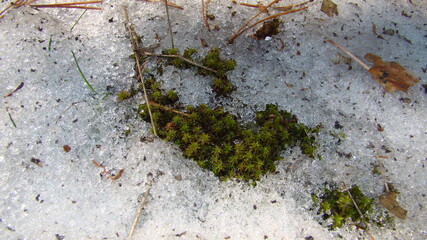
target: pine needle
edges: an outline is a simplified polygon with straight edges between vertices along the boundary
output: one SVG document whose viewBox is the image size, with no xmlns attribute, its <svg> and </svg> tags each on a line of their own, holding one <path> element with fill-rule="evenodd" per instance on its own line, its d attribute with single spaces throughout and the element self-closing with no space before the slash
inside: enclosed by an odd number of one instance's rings
<svg viewBox="0 0 427 240">
<path fill-rule="evenodd" d="M 243 24 L 241 28 L 238 29 L 234 35 L 230 38 L 229 42 L 232 43 L 236 37 L 238 37 L 241 33 L 241 32 L 251 21 L 257 17 L 262 13 L 266 11 L 270 6 L 282 0 L 273 0 L 272 2 L 265 7 L 261 8 L 259 12 L 250 19 L 244 24 Z"/>
<path fill-rule="evenodd" d="M 10 113 L 8 113 L 9 118 L 12 124 L 16 129 L 17 127 Z"/>
<path fill-rule="evenodd" d="M 173 34 L 171 24 L 169 12 L 169 9 L 168 0 L 164 0 L 166 12 L 167 18 L 167 20 L 169 31 L 171 42 L 171 47 L 172 49 L 175 48 L 174 45 Z"/>
<path fill-rule="evenodd" d="M 207 14 L 208 10 L 208 5 L 210 1 L 211 0 L 207 0 L 205 4 L 205 1 L 203 0 L 201 0 L 202 6 L 201 5 L 202 9 L 202 15 L 203 21 L 207 29 L 210 31 L 210 26 L 209 26 Z"/>
<path fill-rule="evenodd" d="M 85 10 L 79 17 L 70 29 L 70 33 L 82 17 L 86 12 L 88 9 L 85 9 Z M 50 48 L 49 49 L 50 51 Z"/>
<path fill-rule="evenodd" d="M 295 9 L 278 13 L 265 18 L 258 21 L 246 28 L 239 32 L 239 33 L 236 37 L 241 34 L 252 28 L 257 25 L 263 22 L 280 16 L 296 12 L 304 10 L 309 7 L 303 7 L 301 8 Z"/>
<path fill-rule="evenodd" d="M 358 63 L 364 68 L 368 71 L 369 71 L 370 67 L 367 65 L 361 60 L 354 55 L 350 52 L 347 49 L 331 40 L 328 40 L 326 41 L 332 44 L 341 50 L 353 59 Z"/>
<path fill-rule="evenodd" d="M 153 106 L 155 106 L 163 109 L 167 111 L 170 111 L 177 114 L 187 117 L 190 115 L 185 113 L 184 113 L 174 109 L 160 104 L 150 101 L 150 104 Z"/>
<path fill-rule="evenodd" d="M 78 2 L 66 3 L 46 4 L 24 4 L 32 7 L 41 8 L 73 8 L 77 9 L 96 10 L 101 10 L 102 8 L 97 7 L 93 7 L 83 6 L 81 5 L 89 4 L 93 4 L 102 3 L 103 1 L 101 0 L 99 1 L 88 1 Z"/>
<path fill-rule="evenodd" d="M 136 50 L 142 54 L 149 56 L 163 57 L 170 58 L 178 58 L 188 63 L 197 67 L 202 68 L 209 71 L 216 73 L 217 71 L 210 68 L 209 68 L 197 63 L 183 57 L 184 56 L 178 55 L 171 55 L 159 54 L 155 54 L 148 52 L 142 51 L 139 49 Z"/>
<path fill-rule="evenodd" d="M 131 240 L 135 230 L 140 217 L 144 208 L 146 200 L 147 200 L 152 183 L 153 179 L 152 180 L 152 175 L 150 172 L 147 177 L 148 177 L 148 182 L 147 184 L 148 188 L 144 194 L 143 195 L 140 201 L 141 202 L 137 211 L 137 213 L 134 219 L 130 232 L 128 236 L 128 240 Z"/>
<path fill-rule="evenodd" d="M 97 93 L 88 81 L 82 71 L 79 65 L 76 57 L 73 51 L 71 49 L 71 52 L 75 61 L 77 67 L 83 79 L 92 92 L 94 92 L 96 95 Z"/>
<path fill-rule="evenodd" d="M 145 61 L 141 67 L 140 60 L 140 55 L 137 49 L 139 49 L 138 37 L 133 27 L 130 22 L 127 7 L 123 6 L 125 21 L 125 26 L 129 33 L 131 42 L 135 56 L 136 60 L 136 62 L 139 78 L 141 81 L 143 87 L 144 97 L 146 102 L 151 124 L 152 124 L 153 132 L 154 135 L 157 136 L 156 127 L 152 114 L 148 97 L 143 76 L 142 77 L 143 70 L 145 67 L 146 63 Z"/>
</svg>

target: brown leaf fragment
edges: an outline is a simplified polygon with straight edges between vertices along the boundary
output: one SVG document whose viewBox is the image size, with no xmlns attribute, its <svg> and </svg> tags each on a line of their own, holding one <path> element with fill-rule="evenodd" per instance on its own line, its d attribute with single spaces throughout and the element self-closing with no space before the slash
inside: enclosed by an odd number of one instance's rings
<svg viewBox="0 0 427 240">
<path fill-rule="evenodd" d="M 331 0 L 325 0 L 322 2 L 321 11 L 323 12 L 329 16 L 329 17 L 333 17 L 334 15 L 338 16 L 338 13 L 337 4 L 336 4 Z"/>
<path fill-rule="evenodd" d="M 374 64 L 374 66 L 368 70 L 372 75 L 373 79 L 382 85 L 385 90 L 389 93 L 392 93 L 397 90 L 407 92 L 409 87 L 419 82 L 417 78 L 413 73 L 406 69 L 396 62 L 386 62 L 382 61 L 382 58 L 374 54 L 369 53 L 365 55 L 365 59 Z"/>
<path fill-rule="evenodd" d="M 39 167 L 43 167 L 44 163 L 43 165 L 43 161 L 37 158 L 32 157 L 31 160 L 31 162 L 39 166 Z"/>
<path fill-rule="evenodd" d="M 387 192 L 380 196 L 379 200 L 380 202 L 383 206 L 397 217 L 401 219 L 405 219 L 407 215 L 407 210 L 406 210 L 399 206 L 399 204 L 396 199 L 397 195 L 395 192 L 390 192 Z"/>
<path fill-rule="evenodd" d="M 117 174 L 117 175 L 114 176 L 110 174 L 109 178 L 112 180 L 116 180 L 120 178 L 122 176 L 124 169 L 123 168 L 119 170 Z"/>
<path fill-rule="evenodd" d="M 71 147 L 68 145 L 64 145 L 63 148 L 64 151 L 67 152 L 71 151 Z"/>
</svg>

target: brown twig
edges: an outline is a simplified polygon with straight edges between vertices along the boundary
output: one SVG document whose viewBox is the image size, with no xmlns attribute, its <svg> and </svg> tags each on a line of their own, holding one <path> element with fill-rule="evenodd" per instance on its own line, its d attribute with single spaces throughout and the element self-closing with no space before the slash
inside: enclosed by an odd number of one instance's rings
<svg viewBox="0 0 427 240">
<path fill-rule="evenodd" d="M 368 71 L 369 71 L 370 67 L 367 65 L 362 61 L 350 52 L 347 49 L 331 40 L 328 40 L 326 41 L 332 44 L 341 50 L 353 59 L 358 63 L 364 68 Z"/>
</svg>

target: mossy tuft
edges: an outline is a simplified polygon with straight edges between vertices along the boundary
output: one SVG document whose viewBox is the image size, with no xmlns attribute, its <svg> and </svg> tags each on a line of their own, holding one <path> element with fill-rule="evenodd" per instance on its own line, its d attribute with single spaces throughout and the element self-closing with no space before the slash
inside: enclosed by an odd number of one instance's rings
<svg viewBox="0 0 427 240">
<path fill-rule="evenodd" d="M 247 181 L 258 181 L 266 172 L 275 172 L 275 162 L 281 159 L 280 154 L 286 147 L 299 146 L 304 154 L 313 157 L 316 147 L 314 135 L 315 129 L 309 128 L 298 122 L 297 118 L 290 113 L 279 109 L 277 105 L 267 104 L 265 110 L 256 113 L 255 125 L 241 124 L 236 116 L 219 107 L 211 110 L 207 105 L 188 106 L 183 110 L 186 114 L 179 114 L 159 106 L 151 106 L 158 136 L 167 141 L 173 142 L 179 146 L 185 157 L 195 160 L 202 167 L 210 170 L 217 176 L 224 180 L 231 178 L 241 179 Z M 140 105 L 140 112 L 143 119 L 149 122 L 149 116 L 145 105 Z M 166 98 L 166 93 L 158 98 L 161 99 Z"/>
<path fill-rule="evenodd" d="M 198 67 L 198 74 L 205 76 L 209 76 L 213 77 L 212 86 L 213 91 L 219 96 L 227 96 L 236 89 L 233 85 L 232 85 L 227 76 L 227 72 L 234 70 L 236 64 L 235 60 L 231 59 L 223 60 L 220 56 L 220 48 L 214 48 L 207 53 L 205 57 L 201 58 L 200 64 L 205 67 L 211 69 L 211 70 Z M 186 69 L 195 66 L 182 59 L 178 58 L 171 59 L 167 62 L 177 68 Z M 182 57 L 196 63 L 195 59 L 197 52 L 195 49 L 186 49 L 183 54 Z M 167 50 L 163 50 L 161 54 L 172 55 L 179 55 L 180 53 L 178 49 L 169 49 Z"/>
<path fill-rule="evenodd" d="M 325 188 L 323 196 L 318 197 L 315 195 L 312 196 L 314 202 L 319 205 L 319 213 L 323 214 L 322 216 L 324 220 L 331 219 L 333 223 L 329 225 L 329 229 L 341 228 L 347 222 L 351 219 L 353 223 L 362 228 L 366 228 L 366 224 L 370 219 L 370 215 L 372 212 L 373 203 L 373 199 L 369 198 L 365 196 L 357 185 L 353 185 L 348 191 L 351 193 L 352 199 L 347 191 L 342 191 L 337 188 L 332 189 Z M 352 197 L 356 203 L 356 204 L 363 216 L 360 214 L 353 201 Z"/>
</svg>

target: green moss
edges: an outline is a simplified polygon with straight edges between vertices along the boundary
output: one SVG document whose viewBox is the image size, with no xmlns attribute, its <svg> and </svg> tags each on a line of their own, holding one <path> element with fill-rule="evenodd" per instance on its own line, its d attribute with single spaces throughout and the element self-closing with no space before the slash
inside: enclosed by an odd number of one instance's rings
<svg viewBox="0 0 427 240">
<path fill-rule="evenodd" d="M 170 64 L 177 68 L 184 69 L 188 68 L 192 66 L 191 64 L 187 62 L 182 59 L 178 58 L 172 58 L 174 59 L 170 59 L 169 62 Z M 182 55 L 184 58 L 194 62 L 194 60 L 192 57 L 192 55 L 197 53 L 197 50 L 193 49 L 187 49 L 183 52 L 185 53 Z M 164 50 L 163 49 L 162 54 L 169 55 L 180 55 L 180 53 L 178 49 L 167 49 L 169 50 Z"/>
<path fill-rule="evenodd" d="M 356 203 L 359 209 L 363 216 L 359 212 L 354 204 L 352 199 L 347 191 L 342 191 L 339 189 L 335 188 L 331 190 L 326 187 L 323 195 L 319 197 L 312 197 L 314 202 L 319 205 L 319 213 L 323 214 L 323 220 L 331 219 L 333 224 L 329 225 L 329 229 L 342 228 L 346 222 L 350 219 L 355 223 L 360 226 L 365 226 L 371 217 L 369 216 L 372 212 L 373 200 L 369 198 L 363 194 L 358 186 L 354 185 L 348 190 Z"/>
<path fill-rule="evenodd" d="M 192 159 L 202 167 L 210 170 L 216 175 L 224 180 L 231 178 L 241 179 L 247 181 L 257 181 L 266 173 L 275 171 L 275 162 L 281 159 L 280 153 L 287 147 L 298 146 L 312 158 L 316 147 L 312 134 L 313 130 L 297 122 L 296 117 L 285 111 L 279 110 L 276 105 L 268 104 L 265 110 L 256 113 L 256 125 L 241 125 L 236 116 L 219 108 L 212 109 L 205 105 L 200 105 L 196 107 L 189 106 L 184 110 L 188 116 L 180 115 L 158 107 L 153 107 L 152 111 L 154 120 L 157 126 L 157 133 L 162 139 L 173 142 L 179 146 L 185 157 Z M 140 105 L 141 115 L 145 121 L 149 121 L 146 105 Z"/>
<path fill-rule="evenodd" d="M 131 92 L 124 90 L 120 91 L 117 95 L 117 101 L 119 101 L 119 102 L 124 100 L 127 99 L 131 98 L 132 96 Z"/>
<path fill-rule="evenodd" d="M 227 78 L 227 72 L 234 70 L 236 64 L 235 60 L 230 59 L 224 60 L 220 58 L 220 48 L 214 48 L 209 51 L 206 56 L 202 58 L 199 64 L 210 69 L 198 68 L 198 74 L 205 76 L 209 76 L 213 77 L 212 86 L 213 91 L 219 96 L 227 96 L 236 89 Z M 168 64 L 170 64 L 177 68 L 184 69 L 192 67 L 196 67 L 195 66 L 179 58 L 172 58 L 174 59 L 168 60 Z M 198 63 L 193 58 L 198 52 L 194 49 L 186 49 L 182 56 L 188 60 Z M 177 49 L 169 49 L 167 50 L 163 50 L 161 54 L 172 55 L 180 55 L 179 50 Z"/>
</svg>

